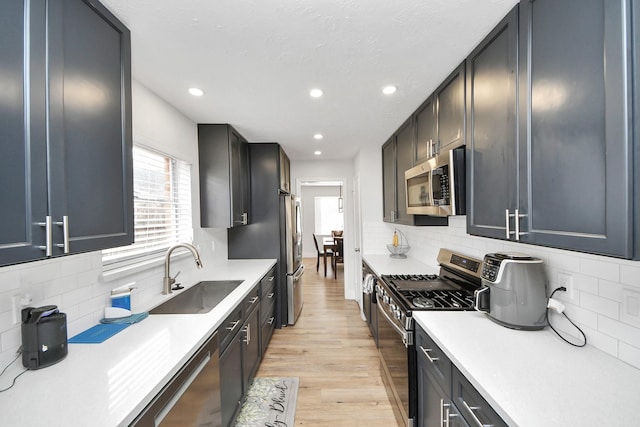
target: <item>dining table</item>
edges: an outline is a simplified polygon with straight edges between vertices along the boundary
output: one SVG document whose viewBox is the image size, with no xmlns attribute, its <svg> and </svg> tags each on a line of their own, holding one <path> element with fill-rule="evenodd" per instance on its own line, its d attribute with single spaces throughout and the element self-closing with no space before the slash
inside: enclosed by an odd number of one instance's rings
<svg viewBox="0 0 640 427">
<path fill-rule="evenodd" d="M 337 239 L 341 240 L 344 238 L 341 236 L 326 236 L 322 238 L 323 250 L 323 254 L 324 274 L 325 278 L 327 274 L 327 265 L 326 261 L 327 253 L 330 251 L 332 258 L 337 248 Z"/>
</svg>

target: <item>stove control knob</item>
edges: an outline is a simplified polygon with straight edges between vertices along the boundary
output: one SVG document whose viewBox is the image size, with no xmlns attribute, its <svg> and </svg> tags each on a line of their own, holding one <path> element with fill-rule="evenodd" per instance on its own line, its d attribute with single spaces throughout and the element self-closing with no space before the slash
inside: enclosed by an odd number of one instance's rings
<svg viewBox="0 0 640 427">
<path fill-rule="evenodd" d="M 389 296 L 385 295 L 383 297 L 383 302 L 387 304 L 389 304 L 391 300 Z"/>
<path fill-rule="evenodd" d="M 397 304 L 391 303 L 389 306 L 391 310 L 395 312 L 396 311 L 398 307 L 395 305 Z"/>
<path fill-rule="evenodd" d="M 402 315 L 401 311 L 396 309 L 396 310 L 393 311 L 394 315 L 397 320 L 401 320 L 402 319 Z"/>
</svg>

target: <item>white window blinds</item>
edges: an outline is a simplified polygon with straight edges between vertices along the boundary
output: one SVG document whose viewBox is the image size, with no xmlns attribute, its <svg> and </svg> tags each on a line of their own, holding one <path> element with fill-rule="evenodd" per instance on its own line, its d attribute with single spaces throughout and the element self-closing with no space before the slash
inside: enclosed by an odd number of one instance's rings
<svg viewBox="0 0 640 427">
<path fill-rule="evenodd" d="M 133 146 L 134 185 L 134 244 L 124 247 L 110 249 L 103 251 L 103 264 L 106 265 L 128 261 L 134 263 L 161 253 L 175 243 L 192 242 L 193 236 L 191 208 L 191 166 L 184 162 L 140 146 Z"/>
</svg>

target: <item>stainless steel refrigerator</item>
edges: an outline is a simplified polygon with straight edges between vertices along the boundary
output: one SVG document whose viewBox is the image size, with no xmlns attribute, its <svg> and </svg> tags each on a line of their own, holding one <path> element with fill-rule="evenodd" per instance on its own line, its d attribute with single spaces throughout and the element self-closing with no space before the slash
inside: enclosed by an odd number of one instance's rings
<svg viewBox="0 0 640 427">
<path fill-rule="evenodd" d="M 276 294 L 276 327 L 295 324 L 302 308 L 303 278 L 304 269 L 302 265 L 302 228 L 300 218 L 301 212 L 299 202 L 288 192 L 288 185 L 283 185 L 280 174 L 282 167 L 280 146 L 276 143 L 251 143 L 249 147 L 251 175 L 251 204 L 249 212 L 249 224 L 228 229 L 228 259 L 239 259 L 274 258 L 278 259 Z"/>
<path fill-rule="evenodd" d="M 287 266 L 286 277 L 288 302 L 287 300 L 287 316 L 289 325 L 294 325 L 301 312 L 303 305 L 303 280 L 304 266 L 302 262 L 302 235 L 301 202 L 293 195 L 287 195 L 284 198 L 286 216 L 287 220 L 285 230 L 285 235 L 287 250 L 286 262 Z"/>
</svg>

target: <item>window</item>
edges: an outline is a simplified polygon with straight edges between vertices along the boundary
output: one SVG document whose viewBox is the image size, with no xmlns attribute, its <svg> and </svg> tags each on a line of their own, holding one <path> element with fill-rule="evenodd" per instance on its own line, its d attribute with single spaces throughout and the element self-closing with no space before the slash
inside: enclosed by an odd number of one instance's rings
<svg viewBox="0 0 640 427">
<path fill-rule="evenodd" d="M 173 244 L 183 242 L 192 242 L 193 236 L 191 208 L 191 166 L 185 162 L 137 145 L 133 147 L 134 187 L 134 241 L 132 245 L 103 251 L 103 262 L 105 266 L 116 263 L 120 265 L 139 262 L 163 252 Z"/>
<path fill-rule="evenodd" d="M 343 213 L 339 209 L 339 197 L 314 197 L 315 211 L 315 234 L 326 235 L 330 235 L 332 230 L 342 230 L 344 226 L 343 217 Z"/>
</svg>

